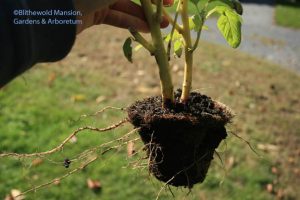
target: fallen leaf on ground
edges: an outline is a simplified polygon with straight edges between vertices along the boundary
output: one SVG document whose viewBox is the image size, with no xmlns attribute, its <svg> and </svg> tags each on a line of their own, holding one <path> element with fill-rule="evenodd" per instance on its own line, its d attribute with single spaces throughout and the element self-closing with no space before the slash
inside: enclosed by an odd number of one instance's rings
<svg viewBox="0 0 300 200">
<path fill-rule="evenodd" d="M 230 156 L 226 161 L 226 167 L 228 170 L 232 168 L 234 166 L 235 162 L 235 160 L 233 156 Z"/>
<path fill-rule="evenodd" d="M 99 191 L 102 187 L 101 183 L 99 183 L 101 182 L 97 180 L 87 179 L 87 182 L 88 188 L 94 191 Z"/>
<path fill-rule="evenodd" d="M 55 81 L 57 76 L 55 72 L 53 72 L 49 74 L 48 77 L 48 81 L 47 82 L 49 87 L 51 87 L 52 86 L 54 81 Z"/>
<path fill-rule="evenodd" d="M 272 166 L 271 171 L 273 174 L 278 174 L 278 168 L 274 167 L 273 168 Z"/>
<path fill-rule="evenodd" d="M 274 151 L 278 151 L 279 149 L 279 147 L 275 145 L 271 144 L 258 144 L 257 147 L 259 149 L 267 152 Z"/>
<path fill-rule="evenodd" d="M 34 159 L 32 162 L 32 166 L 37 166 L 43 163 L 43 160 L 41 158 L 36 158 L 38 159 Z"/>
<path fill-rule="evenodd" d="M 100 96 L 96 98 L 96 103 L 99 103 L 97 104 L 101 103 L 107 99 L 105 96 Z"/>
<path fill-rule="evenodd" d="M 274 192 L 273 191 L 273 185 L 271 184 L 267 184 L 266 186 L 266 190 L 270 193 Z"/>
<path fill-rule="evenodd" d="M 60 180 L 59 179 L 55 179 L 53 183 L 55 185 L 59 185 L 60 184 Z"/>
<path fill-rule="evenodd" d="M 130 141 L 127 146 L 127 153 L 128 157 L 132 157 L 133 155 L 136 151 L 135 150 L 135 146 L 133 141 Z"/>
<path fill-rule="evenodd" d="M 24 200 L 25 198 L 25 196 L 23 195 L 21 195 L 21 191 L 20 191 L 16 189 L 12 189 L 10 193 L 11 194 L 8 194 L 5 198 L 5 200 Z"/>
<path fill-rule="evenodd" d="M 79 94 L 71 96 L 71 101 L 74 102 L 81 102 L 86 100 L 87 99 L 85 95 L 82 94 Z"/>
</svg>

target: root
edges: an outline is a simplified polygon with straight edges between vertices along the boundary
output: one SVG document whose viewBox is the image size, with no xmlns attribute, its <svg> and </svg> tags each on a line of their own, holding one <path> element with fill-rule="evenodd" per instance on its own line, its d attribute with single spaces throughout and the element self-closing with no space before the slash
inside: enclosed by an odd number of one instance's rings
<svg viewBox="0 0 300 200">
<path fill-rule="evenodd" d="M 55 178 L 50 181 L 45 183 L 31 188 L 23 192 L 17 196 L 15 197 L 23 196 L 28 193 L 32 192 L 36 192 L 38 190 L 46 187 L 61 181 L 61 180 L 65 179 L 71 175 L 75 173 L 84 169 L 105 154 L 115 149 L 117 149 L 129 143 L 130 142 L 134 142 L 140 140 L 140 138 L 138 137 L 131 140 L 129 140 L 118 145 L 112 146 L 102 151 L 97 155 L 93 156 L 94 157 L 90 159 L 86 159 L 89 161 L 87 161 L 80 166 L 71 171 L 60 177 Z M 117 139 L 101 145 L 98 147 L 93 148 L 93 150 L 97 150 L 101 148 L 106 145 L 116 141 L 120 141 L 127 137 L 131 134 L 135 132 L 138 129 L 135 129 L 133 130 L 121 137 Z M 88 151 L 91 152 L 93 151 Z"/>
<path fill-rule="evenodd" d="M 98 115 L 103 113 L 104 112 L 108 110 L 115 110 L 126 111 L 126 108 L 122 108 L 110 106 L 108 106 L 92 114 L 85 114 L 80 116 L 76 121 L 80 121 L 85 118 L 89 117 L 93 117 L 98 116 Z"/>
<path fill-rule="evenodd" d="M 43 156 L 47 155 L 52 154 L 63 149 L 63 148 L 66 144 L 69 141 L 75 136 L 79 133 L 85 130 L 88 130 L 98 132 L 104 132 L 115 129 L 128 122 L 128 120 L 127 118 L 122 120 L 121 121 L 110 126 L 105 128 L 99 128 L 88 126 L 79 128 L 76 130 L 71 134 L 60 144 L 56 147 L 48 151 L 36 153 L 27 154 L 9 153 L 4 153 L 0 154 L 0 158 L 5 157 L 10 157 L 25 158 L 32 157 Z"/>
<path fill-rule="evenodd" d="M 246 143 L 249 147 L 258 157 L 262 158 L 262 157 L 254 148 L 249 141 L 248 141 L 242 137 L 237 134 L 233 132 L 229 132 L 239 139 Z"/>
<path fill-rule="evenodd" d="M 98 159 L 98 156 L 95 157 L 83 164 L 79 167 L 73 170 L 58 178 L 56 178 L 48 182 L 37 186 L 29 189 L 23 192 L 14 198 L 16 198 L 22 196 L 23 196 L 28 193 L 32 192 L 36 192 L 38 190 L 53 184 L 56 182 L 60 181 L 81 170 L 82 170 L 89 165 L 94 162 Z"/>
<path fill-rule="evenodd" d="M 72 170 L 59 177 L 57 177 L 47 182 L 37 186 L 32 185 L 32 187 L 26 190 L 17 196 L 18 197 L 24 196 L 26 194 L 37 191 L 44 188 L 52 185 L 82 170 L 93 163 L 100 158 L 105 154 L 114 150 L 117 150 L 130 142 L 134 142 L 140 140 L 140 137 L 133 138 L 132 135 L 136 132 L 141 128 L 136 128 L 118 138 L 91 148 L 87 149 L 80 153 L 74 156 L 73 159 L 65 159 L 64 164 L 69 164 L 64 167 L 68 168 L 70 164 L 74 162 L 78 162 L 79 163 L 73 167 L 76 168 Z M 0 153 L 0 159 L 6 157 L 11 157 L 21 159 L 36 157 L 38 157 L 49 162 L 49 163 L 57 165 L 62 165 L 62 161 L 58 162 L 50 159 L 49 155 L 62 151 L 69 141 L 74 137 L 81 132 L 86 131 L 91 131 L 99 133 L 110 131 L 116 129 L 130 121 L 126 118 L 116 123 L 104 128 L 100 128 L 89 126 L 81 127 L 77 129 L 73 132 L 54 148 L 50 150 L 42 152 L 30 153 L 5 153 L 7 152 Z M 108 106 L 98 111 L 93 114 L 87 115 L 83 115 L 79 117 L 78 121 L 82 120 L 83 118 L 96 116 L 110 109 L 117 110 L 126 111 L 126 108 L 120 108 Z"/>
<path fill-rule="evenodd" d="M 204 154 L 203 156 L 195 161 L 190 165 L 187 167 L 183 169 L 178 172 L 166 182 L 165 183 L 161 188 L 157 195 L 156 200 L 158 200 L 160 195 L 163 190 L 164 188 L 165 190 L 166 186 L 168 186 L 171 181 L 179 174 L 183 172 L 185 172 L 189 169 L 196 163 L 197 163 L 203 159 L 207 154 Z M 189 192 L 190 193 L 192 187 L 190 186 L 188 186 Z"/>
<path fill-rule="evenodd" d="M 100 149 L 115 142 L 122 142 L 124 143 L 121 144 L 126 144 L 131 141 L 133 142 L 135 141 L 131 140 L 126 142 L 123 142 L 123 141 L 127 138 L 134 133 L 139 130 L 139 128 L 135 128 L 137 129 L 134 129 L 124 135 L 123 136 L 111 141 L 107 142 L 95 147 L 91 148 L 87 150 L 86 150 L 78 155 L 77 155 L 75 159 L 71 159 L 72 162 L 77 162 L 75 161 L 81 160 L 88 156 L 92 153 L 98 152 L 99 150 Z"/>
</svg>

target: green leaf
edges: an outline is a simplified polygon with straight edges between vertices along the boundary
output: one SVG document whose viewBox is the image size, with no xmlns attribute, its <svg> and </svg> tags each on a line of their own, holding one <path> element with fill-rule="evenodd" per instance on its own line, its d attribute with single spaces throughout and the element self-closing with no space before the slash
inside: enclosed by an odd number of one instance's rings
<svg viewBox="0 0 300 200">
<path fill-rule="evenodd" d="M 182 37 L 180 33 L 176 30 L 174 30 L 173 37 L 172 36 L 172 41 L 174 41 L 180 39 Z M 166 42 L 169 42 L 171 38 L 171 33 L 167 35 L 164 39 Z"/>
<path fill-rule="evenodd" d="M 224 6 L 216 6 L 216 7 L 209 11 L 207 15 L 208 16 L 216 12 L 221 15 L 223 15 L 224 14 L 226 10 L 230 9 L 231 8 Z"/>
<path fill-rule="evenodd" d="M 243 13 L 243 9 L 242 5 L 239 0 L 211 0 L 210 3 L 215 2 L 211 5 L 220 6 L 227 6 L 233 9 L 240 15 L 244 14 Z"/>
<path fill-rule="evenodd" d="M 130 37 L 126 39 L 123 45 L 123 52 L 128 61 L 132 63 L 132 45 L 131 47 L 132 43 L 132 37 L 131 39 Z"/>
<path fill-rule="evenodd" d="M 217 24 L 218 28 L 222 34 L 223 36 L 231 47 L 236 48 L 240 45 L 241 41 L 241 19 L 239 15 L 234 11 L 233 10 L 228 8 L 223 13 L 219 18 Z"/>
<path fill-rule="evenodd" d="M 183 49 L 183 45 L 181 41 L 182 40 L 176 40 L 174 43 L 174 52 L 176 56 L 180 58 L 182 54 Z"/>
<path fill-rule="evenodd" d="M 196 31 L 194 32 L 198 32 L 202 27 L 203 23 L 199 15 L 194 15 L 189 18 L 189 23 L 190 29 Z"/>
<path fill-rule="evenodd" d="M 209 30 L 209 27 L 205 25 L 203 25 L 202 28 L 202 30 Z"/>
</svg>

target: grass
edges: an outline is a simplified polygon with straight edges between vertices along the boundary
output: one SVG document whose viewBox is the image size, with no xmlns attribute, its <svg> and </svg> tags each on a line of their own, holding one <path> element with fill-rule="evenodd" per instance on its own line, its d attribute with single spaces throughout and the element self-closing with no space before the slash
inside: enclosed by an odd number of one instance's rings
<svg viewBox="0 0 300 200">
<path fill-rule="evenodd" d="M 275 11 L 275 19 L 277 24 L 283 26 L 298 29 L 300 28 L 300 14 L 299 16 L 300 10 L 300 1 L 296 0 L 297 1 L 281 0 L 277 0 L 277 3 Z"/>
<path fill-rule="evenodd" d="M 172 189 L 177 199 L 221 199 L 225 200 L 254 199 L 268 200 L 273 199 L 282 191 L 285 199 L 297 199 L 300 195 L 297 189 L 299 182 L 295 169 L 299 169 L 299 154 L 300 108 L 300 77 L 295 74 L 270 63 L 262 61 L 236 51 L 202 42 L 195 59 L 194 88 L 230 106 L 237 114 L 234 122 L 228 129 L 248 139 L 263 158 L 254 154 L 246 144 L 232 135 L 227 140 L 227 145 L 223 144 L 219 149 L 224 165 L 216 157 L 204 183 L 195 187 L 188 196 L 188 190 Z M 39 65 L 15 80 L 0 92 L 0 152 L 16 152 L 20 153 L 41 151 L 50 149 L 59 143 L 78 127 L 89 125 L 99 127 L 104 127 L 125 118 L 126 114 L 119 111 L 110 111 L 102 115 L 80 121 L 76 121 L 80 115 L 94 112 L 108 105 L 124 107 L 136 100 L 149 95 L 159 94 L 159 82 L 155 65 L 152 57 L 142 51 L 134 54 L 134 65 L 127 63 L 121 52 L 122 43 L 127 35 L 127 31 L 122 31 L 103 26 L 86 32 L 79 37 L 73 50 L 67 58 L 57 63 Z M 127 159 L 126 146 L 106 155 L 82 171 L 57 184 L 27 195 L 28 199 L 66 200 L 77 199 L 113 199 L 155 199 L 162 184 L 149 176 L 146 169 L 133 169 L 128 163 L 137 158 Z M 125 134 L 133 128 L 128 124 L 119 129 L 102 134 L 87 132 L 79 134 L 77 143 L 67 145 L 62 152 L 49 157 L 53 162 L 46 159 L 39 165 L 32 165 L 32 159 L 23 159 L 19 160 L 10 158 L 0 159 L 0 200 L 12 189 L 24 190 L 63 175 L 80 164 L 73 162 L 68 170 L 61 165 L 65 158 L 72 158 L 77 154 L 91 147 L 96 146 Z M 182 61 L 172 63 L 172 70 L 176 86 L 180 87 L 182 76 Z M 86 187 L 87 178 L 100 180 L 103 186 L 101 193 L 95 193 Z M 168 190 L 161 192 L 161 199 L 174 199 Z M 271 194 L 266 190 L 266 184 L 273 184 L 274 190 Z M 276 167 L 278 173 L 272 173 L 271 167 Z M 139 156 L 144 156 L 142 151 Z"/>
</svg>

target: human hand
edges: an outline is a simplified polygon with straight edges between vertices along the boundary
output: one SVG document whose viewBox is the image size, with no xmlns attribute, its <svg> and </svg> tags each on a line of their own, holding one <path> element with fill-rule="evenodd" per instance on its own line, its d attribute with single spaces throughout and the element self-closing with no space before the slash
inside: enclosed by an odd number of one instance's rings
<svg viewBox="0 0 300 200">
<path fill-rule="evenodd" d="M 74 0 L 75 9 L 82 12 L 83 16 L 77 17 L 83 22 L 77 26 L 77 34 L 88 28 L 94 25 L 106 24 L 121 28 L 133 28 L 141 32 L 149 32 L 149 28 L 146 21 L 143 10 L 140 6 L 136 4 L 129 0 Z M 161 25 L 162 28 L 165 28 L 169 23 L 166 18 L 163 17 Z M 169 6 L 173 4 L 173 0 L 163 0 L 164 6 Z"/>
</svg>

